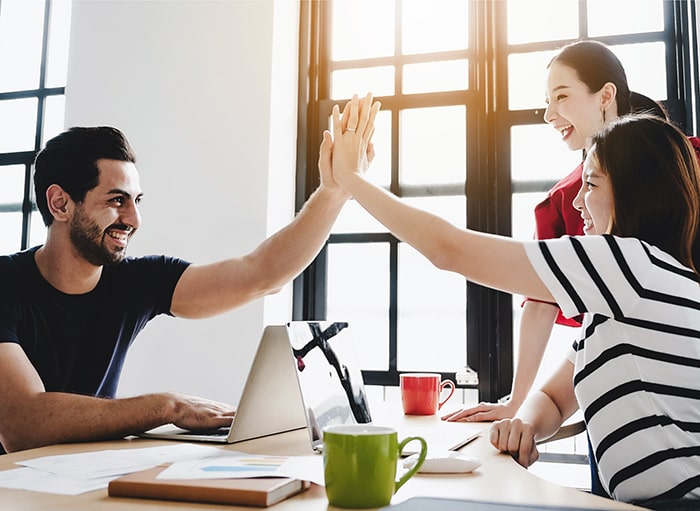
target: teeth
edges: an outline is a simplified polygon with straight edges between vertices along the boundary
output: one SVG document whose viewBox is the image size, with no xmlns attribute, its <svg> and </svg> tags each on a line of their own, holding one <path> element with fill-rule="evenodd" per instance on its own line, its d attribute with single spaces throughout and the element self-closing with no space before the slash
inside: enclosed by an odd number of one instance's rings
<svg viewBox="0 0 700 511">
<path fill-rule="evenodd" d="M 121 234 L 110 232 L 106 233 L 111 237 L 118 240 L 122 241 L 126 241 L 128 237 L 129 236 L 125 234 Z"/>
</svg>

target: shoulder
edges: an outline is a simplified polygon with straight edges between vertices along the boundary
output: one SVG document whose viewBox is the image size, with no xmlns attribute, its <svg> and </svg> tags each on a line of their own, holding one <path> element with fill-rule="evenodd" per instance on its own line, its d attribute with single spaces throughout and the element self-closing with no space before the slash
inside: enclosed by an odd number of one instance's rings
<svg viewBox="0 0 700 511">
<path fill-rule="evenodd" d="M 538 243 L 538 252 L 541 252 L 544 258 L 561 264 L 567 261 L 575 261 L 576 266 L 585 268 L 590 275 L 623 271 L 623 273 L 630 272 L 641 277 L 648 274 L 650 270 L 674 273 L 695 280 L 695 273 L 683 265 L 668 253 L 640 239 L 631 237 L 622 237 L 606 234 L 607 235 L 577 236 L 567 236 L 552 240 L 543 240 Z"/>
<path fill-rule="evenodd" d="M 7 255 L 0 255 L 0 271 L 3 275 L 3 281 L 6 282 L 13 277 L 17 278 L 36 268 L 34 260 L 34 255 L 39 246 L 16 253 Z"/>
<path fill-rule="evenodd" d="M 157 280 L 166 279 L 170 276 L 177 280 L 190 264 L 189 262 L 179 258 L 165 255 L 147 255 L 138 257 L 128 257 L 118 264 L 105 267 L 105 274 L 113 278 L 131 278 L 150 281 Z"/>
<path fill-rule="evenodd" d="M 690 136 L 692 137 L 688 137 L 691 144 L 695 150 L 697 156 L 699 161 L 700 161 L 700 137 L 694 137 Z"/>
<path fill-rule="evenodd" d="M 552 196 L 552 195 L 565 193 L 569 194 L 573 192 L 575 196 L 581 186 L 581 183 L 583 167 L 583 163 L 580 163 L 574 170 L 555 184 L 549 191 L 548 195 Z"/>
</svg>

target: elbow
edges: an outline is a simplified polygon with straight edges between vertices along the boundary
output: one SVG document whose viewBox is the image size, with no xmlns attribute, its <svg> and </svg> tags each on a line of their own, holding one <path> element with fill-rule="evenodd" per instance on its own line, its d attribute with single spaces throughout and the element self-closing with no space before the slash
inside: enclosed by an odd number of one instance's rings
<svg viewBox="0 0 700 511">
<path fill-rule="evenodd" d="M 456 251 L 451 248 L 448 244 L 441 243 L 428 253 L 425 254 L 434 266 L 440 270 L 459 273 L 460 263 Z"/>
<path fill-rule="evenodd" d="M 38 442 L 35 438 L 30 438 L 26 432 L 17 434 L 10 433 L 3 431 L 0 435 L 0 443 L 7 454 L 43 446 L 45 443 Z"/>
</svg>

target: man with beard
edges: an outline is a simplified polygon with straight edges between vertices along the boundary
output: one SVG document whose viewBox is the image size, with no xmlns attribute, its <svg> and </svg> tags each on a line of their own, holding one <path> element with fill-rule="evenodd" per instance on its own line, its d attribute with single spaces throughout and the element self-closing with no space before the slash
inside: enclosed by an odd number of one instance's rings
<svg viewBox="0 0 700 511">
<path fill-rule="evenodd" d="M 325 132 L 319 162 L 322 183 L 293 221 L 249 254 L 206 265 L 197 265 L 169 256 L 126 257 L 127 244 L 142 222 L 138 207 L 142 195 L 134 154 L 122 132 L 110 127 L 73 128 L 50 140 L 35 161 L 35 188 L 38 208 L 48 229 L 45 245 L 0 258 L 0 444 L 8 452 L 58 443 L 118 438 L 170 423 L 186 429 L 211 429 L 229 425 L 236 410 L 230 405 L 174 393 L 162 393 L 115 399 L 116 389 L 127 349 L 149 320 L 162 313 L 185 318 L 202 318 L 219 314 L 276 291 L 302 271 L 321 249 L 347 197 L 330 176 L 330 134 Z M 372 119 L 348 119 L 353 126 L 374 124 Z"/>
</svg>

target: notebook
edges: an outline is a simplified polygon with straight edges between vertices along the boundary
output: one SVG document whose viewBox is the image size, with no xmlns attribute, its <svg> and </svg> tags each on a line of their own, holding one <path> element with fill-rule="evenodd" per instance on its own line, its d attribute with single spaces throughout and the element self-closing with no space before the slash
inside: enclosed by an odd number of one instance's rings
<svg viewBox="0 0 700 511">
<path fill-rule="evenodd" d="M 170 480 L 157 478 L 158 474 L 166 467 L 161 466 L 127 475 L 110 481 L 107 494 L 111 497 L 132 497 L 223 504 L 267 507 L 306 490 L 311 486 L 309 482 L 288 478 L 212 479 Z"/>
<path fill-rule="evenodd" d="M 325 426 L 340 424 L 371 423 L 371 415 L 352 337 L 352 330 L 347 322 L 292 321 L 284 325 L 272 325 L 265 327 L 237 408 L 237 412 L 230 428 L 211 432 L 195 432 L 183 430 L 170 425 L 156 428 L 140 435 L 149 438 L 226 443 L 234 443 L 302 428 L 308 429 L 311 446 L 316 452 L 322 449 L 322 431 Z"/>
</svg>

